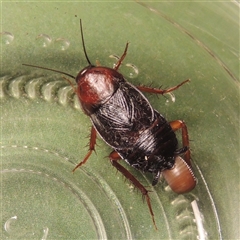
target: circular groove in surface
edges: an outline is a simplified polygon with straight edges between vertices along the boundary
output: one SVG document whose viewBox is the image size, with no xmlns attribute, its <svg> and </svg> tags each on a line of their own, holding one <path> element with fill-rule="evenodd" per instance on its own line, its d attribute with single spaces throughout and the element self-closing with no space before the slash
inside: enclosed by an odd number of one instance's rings
<svg viewBox="0 0 240 240">
<path fill-rule="evenodd" d="M 73 93 L 71 87 L 66 84 L 64 80 L 62 81 L 58 79 L 45 79 L 44 77 L 38 76 L 32 79 L 30 76 L 19 76 L 9 80 L 9 76 L 5 76 L 0 79 L 0 87 L 1 98 L 4 102 L 10 97 L 20 100 L 21 98 L 26 99 L 29 101 L 37 101 L 41 99 L 50 104 L 53 103 L 57 103 L 65 107 L 71 106 L 74 109 L 79 110 L 79 104 L 77 98 Z M 176 217 L 175 221 L 178 226 L 181 240 L 189 237 L 192 238 L 198 236 L 196 224 L 194 221 L 194 216 L 191 207 L 191 201 L 196 200 L 200 202 L 203 200 L 198 195 L 196 196 L 192 194 L 186 196 L 172 194 L 168 187 L 166 187 L 166 194 L 169 195 L 169 201 L 173 207 Z M 122 226 L 124 230 L 126 239 L 132 239 L 132 234 L 130 229 L 129 221 L 124 209 L 121 205 L 120 201 L 109 185 L 107 184 L 106 180 L 102 178 L 92 170 L 87 171 L 87 167 L 81 170 L 107 195 L 113 205 L 118 209 L 118 213 L 122 222 Z M 154 214 L 164 219 L 163 222 L 165 222 L 164 226 L 167 235 L 170 240 L 172 238 L 171 231 L 171 221 L 167 215 L 168 208 L 163 204 L 160 196 L 154 190 L 155 194 L 154 193 L 155 202 L 157 202 L 161 210 L 161 214 Z M 102 240 L 106 235 L 104 223 L 102 224 L 99 217 L 97 217 L 96 223 L 98 235 Z M 43 150 L 48 153 L 52 153 L 56 152 L 55 156 L 59 157 L 61 154 L 57 153 L 54 149 Z M 40 150 L 41 146 L 29 146 L 24 149 Z M 206 228 L 206 239 L 207 237 L 207 228 L 205 223 L 204 225 Z M 64 157 L 65 160 L 70 161 L 68 157 Z M 219 232 L 219 222 L 216 223 Z M 144 176 L 143 176 L 148 183 L 150 181 Z M 83 190 L 82 194 L 87 194 Z M 215 217 L 217 217 L 215 210 L 213 209 L 215 213 Z M 94 210 L 94 204 L 92 209 L 92 207 L 89 208 Z M 12 147 L 17 145 L 11 144 Z M 36 174 L 38 170 L 34 170 Z M 153 198 L 153 194 L 151 194 L 151 198 Z M 187 207 L 188 211 L 184 211 Z M 151 221 L 149 216 L 149 223 Z M 14 141 L 10 142 L 14 144 Z M 141 197 L 137 195 L 136 197 Z M 91 197 L 89 201 L 91 202 Z M 98 216 L 101 215 L 97 213 Z"/>
<path fill-rule="evenodd" d="M 65 182 L 64 181 L 63 179 L 59 179 L 52 175 L 48 173 L 39 171 L 35 171 L 31 169 L 3 169 L 0 174 L 4 174 L 6 175 L 9 173 L 15 175 L 10 178 L 14 178 L 19 174 L 25 174 L 23 173 L 30 174 L 35 174 L 46 179 L 47 178 L 48 180 L 46 181 L 50 181 L 55 183 L 60 186 L 61 189 L 62 187 L 66 189 L 68 193 L 66 194 L 70 194 L 76 197 L 81 203 L 87 211 L 95 227 L 95 230 L 97 234 L 98 239 L 107 239 L 106 231 L 105 230 L 102 220 L 97 210 L 94 205 L 85 193 L 80 189 L 74 190 L 76 189 L 72 188 L 70 184 Z M 10 228 L 7 232 L 7 233 L 12 232 Z M 46 202 L 50 201 L 46 198 Z M 34 176 L 33 179 L 37 179 Z M 56 213 L 56 217 L 57 215 L 57 211 Z M 52 231 L 52 229 L 49 230 Z"/>
<path fill-rule="evenodd" d="M 20 184 L 18 174 L 26 175 L 26 178 L 22 177 L 22 181 L 21 186 L 28 182 L 28 178 L 37 185 L 42 181 L 37 180 L 38 176 L 44 179 L 43 182 L 46 182 L 41 187 L 44 192 L 51 191 L 48 185 L 57 185 L 58 191 L 66 192 L 66 199 L 62 197 L 62 201 L 68 204 L 74 204 L 73 208 L 77 207 L 80 203 L 87 210 L 89 217 L 93 222 L 97 238 L 100 239 L 107 239 L 107 235 L 104 224 L 99 212 L 98 201 L 92 196 L 88 196 L 89 192 L 89 188 L 84 188 L 83 184 L 77 184 L 74 180 L 74 175 L 78 175 L 65 171 L 65 175 L 60 174 L 53 166 L 60 162 L 61 164 L 61 158 L 65 163 L 70 162 L 72 167 L 73 166 L 69 158 L 51 150 L 46 149 L 42 149 L 38 147 L 20 146 L 15 145 L 11 146 L 2 146 L 3 154 L 5 156 L 10 152 L 13 157 L 12 161 L 3 162 L 3 165 L 12 166 L 21 166 L 19 167 L 3 169 L 0 173 L 5 175 L 3 185 L 5 187 L 4 196 L 5 201 L 12 201 L 8 195 L 6 190 L 12 185 L 8 183 L 13 180 L 12 186 L 17 179 Z M 105 181 L 94 173 L 89 172 L 86 167 L 80 170 L 81 178 L 90 185 L 98 186 L 97 190 L 105 193 L 106 197 L 102 195 L 102 200 L 108 200 L 107 205 L 114 209 L 115 207 L 115 214 L 121 215 L 114 220 L 122 220 L 122 229 L 120 229 L 125 239 L 132 239 L 129 224 L 124 210 L 114 193 Z M 16 197 L 22 195 L 24 190 L 22 188 Z M 15 156 L 21 156 L 21 162 L 17 161 Z M 57 217 L 59 208 L 56 208 L 54 213 Z M 25 205 L 30 197 L 33 201 L 35 199 L 28 196 L 25 201 Z M 22 206 L 16 206 L 16 203 L 12 202 L 12 203 L 17 209 Z M 70 212 L 65 214 L 71 219 Z M 33 160 L 36 156 L 40 156 L 38 160 Z M 45 201 L 47 202 L 51 200 L 46 197 Z M 50 232 L 55 230 L 48 227 Z M 12 159 L 6 156 L 5 160 Z M 41 192 L 37 192 L 36 195 L 41 195 Z M 74 198 L 77 198 L 77 206 L 76 204 Z M 25 156 L 31 156 L 26 159 Z M 24 193 L 28 193 L 27 189 Z M 21 201 L 17 204 L 21 205 Z M 81 226 L 81 222 L 79 222 L 79 226 Z M 50 161 L 48 165 L 45 164 Z M 64 163 L 62 167 L 66 166 Z M 35 217 L 33 213 L 33 218 Z"/>
</svg>

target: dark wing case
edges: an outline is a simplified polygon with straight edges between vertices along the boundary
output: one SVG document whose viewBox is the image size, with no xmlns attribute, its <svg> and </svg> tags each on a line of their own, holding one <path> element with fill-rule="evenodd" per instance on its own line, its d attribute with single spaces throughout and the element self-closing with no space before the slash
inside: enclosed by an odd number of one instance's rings
<svg viewBox="0 0 240 240">
<path fill-rule="evenodd" d="M 93 124 L 97 131 L 104 141 L 112 147 L 116 149 L 121 149 L 130 148 L 134 146 L 139 136 L 143 131 L 151 126 L 154 120 L 154 111 L 149 102 L 141 92 L 134 86 L 127 82 L 122 82 L 118 89 L 109 100 L 109 101 L 103 104 L 95 113 L 90 116 Z"/>
</svg>

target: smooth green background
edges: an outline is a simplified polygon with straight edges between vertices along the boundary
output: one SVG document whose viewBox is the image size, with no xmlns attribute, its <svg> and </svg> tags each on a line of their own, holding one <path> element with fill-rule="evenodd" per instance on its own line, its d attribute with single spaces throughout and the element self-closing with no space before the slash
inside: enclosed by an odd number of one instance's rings
<svg viewBox="0 0 240 240">
<path fill-rule="evenodd" d="M 1 46 L 1 168 L 1 221 L 2 239 L 97 239 L 195 239 L 198 235 L 204 239 L 239 239 L 239 233 L 239 4 L 234 2 L 115 2 L 15 2 L 1 2 Z M 73 174 L 71 170 L 85 155 L 87 151 L 88 136 L 91 124 L 88 118 L 81 111 L 71 88 L 61 75 L 38 69 L 23 67 L 22 62 L 53 68 L 75 75 L 87 64 L 82 51 L 79 28 L 79 17 L 83 20 L 84 33 L 88 55 L 92 62 L 99 61 L 101 65 L 111 67 L 115 61 L 109 55 L 121 55 L 128 40 L 130 44 L 128 54 L 120 70 L 131 83 L 168 87 L 173 86 L 188 78 L 192 81 L 174 92 L 177 101 L 173 102 L 168 94 L 165 98 L 147 95 L 153 106 L 169 120 L 184 119 L 189 129 L 194 169 L 199 182 L 195 190 L 186 195 L 178 195 L 171 192 L 163 181 L 153 188 L 149 188 L 158 231 L 154 230 L 146 204 L 142 202 L 141 194 L 132 187 L 111 165 L 106 157 L 112 151 L 102 140 L 98 140 L 97 154 L 93 154 L 87 164 Z M 193 211 L 190 204 L 193 199 L 197 201 L 201 215 L 203 231 L 200 231 L 194 221 Z M 145 186 L 150 186 L 151 175 L 143 175 L 123 163 Z M 127 63 L 134 64 L 140 73 L 135 74 L 132 68 L 126 67 Z"/>
</svg>

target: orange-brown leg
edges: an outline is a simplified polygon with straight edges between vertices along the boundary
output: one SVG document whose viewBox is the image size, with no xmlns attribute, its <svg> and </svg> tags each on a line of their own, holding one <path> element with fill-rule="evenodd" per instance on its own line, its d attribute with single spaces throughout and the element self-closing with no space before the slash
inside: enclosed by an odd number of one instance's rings
<svg viewBox="0 0 240 240">
<path fill-rule="evenodd" d="M 89 146 L 89 150 L 84 159 L 78 164 L 77 164 L 73 170 L 73 172 L 82 165 L 85 164 L 92 153 L 94 150 L 95 152 L 96 139 L 97 133 L 94 127 L 92 125 L 91 132 Z"/>
<path fill-rule="evenodd" d="M 133 185 L 140 190 L 142 194 L 146 199 L 148 206 L 152 219 L 154 225 L 157 230 L 157 228 L 155 223 L 154 214 L 151 205 L 151 201 L 149 196 L 148 194 L 148 190 L 132 175 L 128 170 L 118 163 L 118 160 L 122 159 L 116 151 L 113 151 L 109 156 L 111 163 L 115 168 L 119 171 L 129 180 L 130 180 Z"/>
<path fill-rule="evenodd" d="M 186 80 L 176 86 L 166 89 L 150 88 L 152 87 L 142 86 L 137 86 L 137 88 L 141 91 L 151 93 L 158 94 L 162 94 L 162 95 L 173 91 L 177 89 L 184 84 L 190 81 L 189 79 Z"/>
<path fill-rule="evenodd" d="M 185 123 L 183 123 L 185 122 L 180 120 L 177 120 L 173 121 L 169 123 L 171 127 L 173 130 L 174 131 L 178 131 L 176 130 L 182 129 L 182 141 L 183 147 L 189 147 L 189 139 L 187 127 Z M 189 166 L 191 166 L 191 159 L 190 150 L 188 149 L 185 153 L 185 155 L 184 159 Z"/>
<path fill-rule="evenodd" d="M 124 52 L 121 57 L 116 64 L 114 68 L 114 70 L 116 70 L 117 71 L 123 61 L 126 56 L 129 43 L 127 43 L 125 47 L 125 48 Z"/>
</svg>

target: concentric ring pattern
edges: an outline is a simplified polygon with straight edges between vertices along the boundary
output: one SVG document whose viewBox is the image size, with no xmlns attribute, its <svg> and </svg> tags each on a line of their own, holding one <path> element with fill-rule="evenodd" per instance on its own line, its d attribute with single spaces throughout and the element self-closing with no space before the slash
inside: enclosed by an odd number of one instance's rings
<svg viewBox="0 0 240 240">
<path fill-rule="evenodd" d="M 174 195 L 165 183 L 152 190 L 151 197 L 159 232 L 154 230 L 146 205 L 142 202 L 140 208 L 134 208 L 134 203 L 128 202 L 133 198 L 141 199 L 140 194 L 133 190 L 132 186 L 110 167 L 110 163 L 103 157 L 107 155 L 105 144 L 101 142 L 98 149 L 101 154 L 93 155 L 93 160 L 89 162 L 73 175 L 71 171 L 74 165 L 87 152 L 84 146 L 77 148 L 77 138 L 75 132 L 80 138 L 87 134 L 89 123 L 85 122 L 85 117 L 79 110 L 79 103 L 71 88 L 60 76 L 50 75 L 46 77 L 37 71 L 29 75 L 12 76 L 5 76 L 0 79 L 0 93 L 3 110 L 2 122 L 3 126 L 3 138 L 1 149 L 3 158 L 1 175 L 3 190 L 3 204 L 4 238 L 65 239 L 82 239 L 91 237 L 91 239 L 133 239 L 143 232 L 155 238 L 159 237 L 169 239 L 176 237 L 172 230 L 174 228 L 180 239 L 195 239 L 199 235 L 203 240 L 212 237 L 208 234 L 221 234 L 218 218 L 210 192 L 198 166 L 195 166 L 199 182 L 197 190 L 187 195 Z M 132 226 L 139 223 L 139 219 L 144 213 L 144 222 L 138 226 L 139 232 L 132 231 Z M 150 178 L 134 171 L 144 183 L 150 185 Z M 212 213 L 205 212 L 205 204 L 212 204 Z M 209 196 L 201 199 L 200 191 L 205 192 L 204 196 Z M 120 189 L 114 188 L 116 184 L 121 185 Z M 74 123 L 78 117 L 82 119 Z M 209 232 L 209 221 L 211 229 Z M 116 179 L 115 183 L 112 179 Z"/>
</svg>

